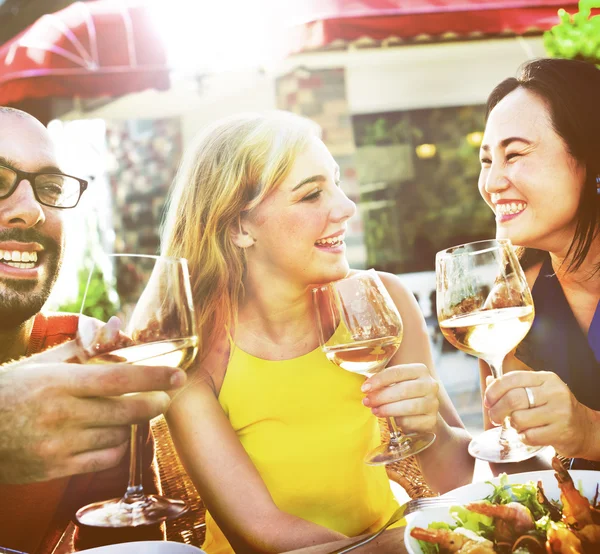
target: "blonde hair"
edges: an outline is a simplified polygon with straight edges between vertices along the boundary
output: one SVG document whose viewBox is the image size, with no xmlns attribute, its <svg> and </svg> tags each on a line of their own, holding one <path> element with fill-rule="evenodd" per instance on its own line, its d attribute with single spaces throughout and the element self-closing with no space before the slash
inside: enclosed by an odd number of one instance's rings
<svg viewBox="0 0 600 554">
<path fill-rule="evenodd" d="M 207 355 L 216 338 L 224 329 L 230 332 L 236 320 L 238 304 L 243 293 L 243 280 L 246 266 L 245 249 L 237 247 L 232 240 L 232 229 L 238 229 L 241 214 L 254 208 L 286 178 L 297 157 L 308 145 L 311 138 L 320 135 L 318 126 L 311 121 L 287 112 L 274 111 L 261 114 L 241 114 L 221 120 L 198 136 L 194 145 L 185 154 L 170 194 L 162 235 L 162 251 L 164 255 L 187 258 L 189 267 L 199 340 L 199 360 Z"/>
</svg>

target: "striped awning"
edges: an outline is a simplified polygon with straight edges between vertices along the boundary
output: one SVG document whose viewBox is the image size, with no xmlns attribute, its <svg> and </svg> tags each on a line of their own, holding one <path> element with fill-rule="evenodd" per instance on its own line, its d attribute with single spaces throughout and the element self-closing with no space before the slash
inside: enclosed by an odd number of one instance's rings
<svg viewBox="0 0 600 554">
<path fill-rule="evenodd" d="M 391 45 L 404 43 L 449 40 L 463 40 L 499 36 L 517 36 L 539 34 L 557 24 L 559 8 L 564 8 L 570 13 L 578 12 L 578 2 L 561 0 L 297 0 L 292 10 L 292 31 L 289 36 L 291 53 L 307 51 L 367 46 Z"/>
<path fill-rule="evenodd" d="M 76 2 L 55 13 L 44 15 L 18 35 L 0 47 L 0 105 L 16 104 L 28 99 L 44 99 L 57 96 L 85 98 L 107 96 L 113 97 L 150 88 L 166 90 L 170 85 L 165 49 L 143 0 L 95 0 L 88 2 Z"/>
</svg>

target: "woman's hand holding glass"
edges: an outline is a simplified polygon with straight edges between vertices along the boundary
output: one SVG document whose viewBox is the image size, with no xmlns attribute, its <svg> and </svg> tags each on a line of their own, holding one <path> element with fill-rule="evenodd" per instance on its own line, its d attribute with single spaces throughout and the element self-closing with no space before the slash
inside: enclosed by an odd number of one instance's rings
<svg viewBox="0 0 600 554">
<path fill-rule="evenodd" d="M 389 366 L 383 371 L 368 378 L 362 386 L 362 391 L 366 393 L 363 404 L 370 408 L 376 417 L 393 417 L 396 423 L 404 432 L 413 433 L 422 433 L 433 432 L 437 424 L 439 411 L 439 402 L 438 398 L 439 384 L 431 375 L 428 368 L 422 363 Z"/>
<path fill-rule="evenodd" d="M 390 435 L 390 443 L 382 445 L 367 455 L 365 462 L 372 465 L 388 464 L 418 453 L 428 447 L 436 438 L 431 432 L 432 410 L 437 414 L 437 399 L 428 401 L 429 395 L 438 386 L 432 384 L 426 367 L 422 364 L 416 364 L 386 367 L 398 349 L 403 337 L 403 323 L 395 304 L 375 271 L 359 271 L 347 278 L 313 289 L 313 299 L 316 310 L 320 344 L 328 359 L 345 370 L 369 377 L 363 385 L 362 391 L 368 393 L 363 402 L 372 409 L 375 415 L 387 418 Z M 408 418 L 409 423 L 424 425 L 426 432 L 405 435 L 397 428 L 397 419 Z"/>
<path fill-rule="evenodd" d="M 596 460 L 598 454 L 593 452 L 599 448 L 594 439 L 598 435 L 599 414 L 578 402 L 568 387 L 556 373 L 545 371 L 513 371 L 494 381 L 490 376 L 484 398 L 484 405 L 487 409 L 491 421 L 497 423 L 502 422 L 506 417 L 510 417 L 512 425 L 519 433 L 523 442 L 531 446 L 540 446 L 551 445 L 560 454 L 566 457 L 576 457 Z"/>
<path fill-rule="evenodd" d="M 456 347 L 485 361 L 489 366 L 494 377 L 501 378 L 505 356 L 518 345 L 528 332 L 534 318 L 533 300 L 523 272 L 510 241 L 500 239 L 481 241 L 457 246 L 437 253 L 436 257 L 437 305 L 438 320 L 444 337 Z M 473 456 L 491 462 L 515 462 L 525 460 L 534 456 L 540 447 L 529 446 L 520 441 L 508 418 L 504 418 L 499 428 L 489 430 L 471 441 L 468 452 Z"/>
</svg>

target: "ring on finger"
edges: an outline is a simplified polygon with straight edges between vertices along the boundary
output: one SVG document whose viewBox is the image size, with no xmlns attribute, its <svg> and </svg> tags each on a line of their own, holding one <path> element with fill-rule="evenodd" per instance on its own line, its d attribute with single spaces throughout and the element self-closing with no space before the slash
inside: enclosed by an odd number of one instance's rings
<svg viewBox="0 0 600 554">
<path fill-rule="evenodd" d="M 530 408 L 534 408 L 536 405 L 535 398 L 532 389 L 529 387 L 524 387 L 525 392 L 527 396 L 529 406 L 527 407 Z"/>
</svg>

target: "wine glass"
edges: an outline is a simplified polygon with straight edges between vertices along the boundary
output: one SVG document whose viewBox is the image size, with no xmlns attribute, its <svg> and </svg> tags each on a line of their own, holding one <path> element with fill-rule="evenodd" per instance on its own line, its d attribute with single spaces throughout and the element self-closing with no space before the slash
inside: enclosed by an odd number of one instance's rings
<svg viewBox="0 0 600 554">
<path fill-rule="evenodd" d="M 144 366 L 169 366 L 187 369 L 196 356 L 198 340 L 196 333 L 190 283 L 186 260 L 159 256 L 117 254 L 106 257 L 106 264 L 96 263 L 90 272 L 82 304 L 77 337 L 87 354 L 80 362 L 88 364 L 129 363 Z M 180 516 L 189 509 L 183 501 L 144 493 L 142 482 L 142 450 L 148 427 L 133 425 L 131 429 L 131 448 L 128 487 L 123 497 L 84 506 L 77 511 L 76 518 L 81 524 L 99 527 L 131 527 L 154 524 Z M 116 318 L 111 318 L 109 325 L 121 328 L 117 337 L 108 347 L 101 337 L 104 331 L 87 316 L 96 317 L 101 307 L 116 312 Z M 114 287 L 109 283 L 114 273 Z"/>
<path fill-rule="evenodd" d="M 402 340 L 403 332 L 402 320 L 396 307 L 376 272 L 372 269 L 358 272 L 349 277 L 313 289 L 313 299 L 316 310 L 320 344 L 326 356 L 331 362 L 348 371 L 368 377 L 382 371 L 396 352 Z M 390 435 L 389 443 L 380 446 L 367 455 L 365 462 L 370 465 L 379 465 L 388 464 L 418 453 L 426 448 L 435 440 L 434 433 L 402 434 L 397 427 L 393 417 L 387 418 Z"/>
<path fill-rule="evenodd" d="M 437 311 L 440 329 L 447 340 L 457 348 L 482 359 L 489 365 L 494 379 L 502 376 L 502 364 L 507 354 L 515 348 L 528 333 L 534 318 L 534 308 L 531 293 L 523 272 L 510 241 L 506 239 L 481 241 L 457 246 L 436 253 Z M 469 453 L 474 457 L 491 462 L 516 462 L 529 459 L 542 448 L 525 445 L 511 426 L 509 418 L 505 418 L 501 426 L 487 431 L 470 442 Z"/>
</svg>

